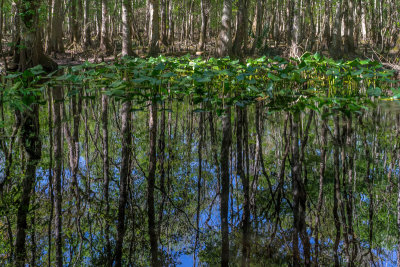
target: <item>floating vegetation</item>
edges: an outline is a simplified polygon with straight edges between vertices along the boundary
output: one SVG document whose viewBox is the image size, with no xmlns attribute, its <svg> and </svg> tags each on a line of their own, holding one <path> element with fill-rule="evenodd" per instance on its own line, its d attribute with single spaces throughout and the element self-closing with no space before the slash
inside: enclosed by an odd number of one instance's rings
<svg viewBox="0 0 400 267">
<path fill-rule="evenodd" d="M 324 106 L 345 108 L 355 111 L 368 104 L 371 98 L 380 97 L 387 100 L 400 98 L 400 88 L 394 87 L 397 81 L 393 79 L 393 71 L 385 69 L 377 62 L 368 60 L 336 61 L 317 54 L 306 53 L 298 59 L 292 58 L 288 60 L 280 57 L 249 59 L 244 62 L 227 58 L 211 58 L 207 60 L 200 58 L 191 59 L 189 55 L 181 58 L 160 57 L 146 59 L 125 57 L 112 64 L 103 63 L 95 64 L 87 62 L 79 66 L 62 67 L 59 71 L 47 74 L 39 65 L 22 73 L 14 73 L 7 75 L 3 81 L 3 102 L 9 102 L 19 109 L 29 106 L 39 93 L 44 91 L 46 86 L 67 85 L 75 90 L 69 91 L 69 97 L 83 89 L 87 90 L 86 98 L 92 93 L 101 87 L 106 95 L 119 99 L 132 100 L 135 106 L 134 111 L 141 110 L 147 105 L 147 101 L 151 99 L 161 102 L 168 98 L 181 100 L 188 95 L 195 104 L 203 103 L 202 108 L 195 111 L 215 108 L 219 115 L 226 106 L 245 106 L 256 101 L 264 101 L 271 110 L 298 110 L 306 107 L 317 110 Z"/>
</svg>

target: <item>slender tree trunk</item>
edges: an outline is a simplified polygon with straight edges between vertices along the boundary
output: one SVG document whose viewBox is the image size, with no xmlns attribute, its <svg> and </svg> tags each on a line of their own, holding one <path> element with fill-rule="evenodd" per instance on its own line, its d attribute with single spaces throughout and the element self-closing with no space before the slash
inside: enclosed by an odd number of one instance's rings
<svg viewBox="0 0 400 267">
<path fill-rule="evenodd" d="M 49 50 L 51 46 L 51 39 L 52 29 L 51 31 L 52 25 L 52 21 L 53 9 L 52 11 L 53 4 L 53 0 L 48 0 L 47 5 L 48 3 L 47 23 L 46 32 L 45 49 L 46 53 L 47 53 L 51 52 Z M 0 32 L 1 32 L 1 28 L 0 27 Z M 1 43 L 1 39 L 0 41 Z M 1 33 L 0 34 L 1 36 Z"/>
<path fill-rule="evenodd" d="M 150 22 L 149 29 L 150 32 L 149 37 L 149 55 L 152 56 L 156 56 L 159 51 L 159 0 L 149 0 L 149 9 L 150 15 L 149 24 Z"/>
<path fill-rule="evenodd" d="M 340 267 L 339 258 L 339 251 L 338 251 L 341 233 L 341 224 L 339 216 L 339 211 L 338 211 L 340 204 L 340 170 L 339 153 L 340 137 L 339 122 L 339 118 L 336 114 L 334 120 L 334 139 L 335 137 L 334 144 L 335 142 L 334 151 L 334 190 L 333 195 L 334 199 L 333 208 L 334 221 L 336 230 L 336 236 L 334 242 L 334 261 L 335 267 Z"/>
<path fill-rule="evenodd" d="M 198 155 L 198 165 L 199 163 L 198 169 L 197 190 L 197 198 L 196 219 L 196 229 L 197 229 L 196 233 L 194 251 L 193 262 L 193 266 L 195 267 L 196 265 L 197 250 L 200 236 L 199 228 L 200 226 L 200 218 L 201 200 L 201 196 L 202 174 L 202 158 L 203 154 L 202 152 L 204 144 L 204 139 L 203 135 L 204 129 L 204 113 L 202 113 L 204 112 L 200 113 L 199 130 L 199 134 Z"/>
<path fill-rule="evenodd" d="M 338 58 L 341 57 L 342 53 L 341 29 L 342 21 L 342 0 L 338 0 L 336 4 L 336 11 L 332 36 L 332 43 L 330 47 L 330 51 L 331 55 Z"/>
<path fill-rule="evenodd" d="M 100 49 L 103 53 L 107 54 L 111 53 L 111 47 L 109 39 L 109 33 L 108 28 L 109 30 L 108 7 L 108 1 L 106 0 L 101 0 L 101 7 L 102 13 L 101 11 L 102 16 L 100 32 Z"/>
<path fill-rule="evenodd" d="M 232 44 L 232 32 L 231 28 L 232 12 L 232 0 L 224 0 L 223 3 L 222 18 L 221 29 L 219 37 L 218 53 L 220 57 L 222 57 L 227 56 L 231 54 Z"/>
<path fill-rule="evenodd" d="M 291 43 L 290 56 L 295 57 L 301 56 L 300 55 L 300 43 L 302 32 L 302 27 L 300 15 L 300 0 L 290 0 L 293 1 L 293 11 L 291 12 L 293 15 L 293 20 L 291 32 Z"/>
<path fill-rule="evenodd" d="M 90 4 L 90 0 L 84 0 L 83 22 L 83 42 L 84 46 L 86 49 L 90 47 L 92 44 L 91 35 L 91 31 L 92 27 L 90 27 L 89 18 L 90 13 L 89 10 Z"/>
<path fill-rule="evenodd" d="M 252 28 L 255 37 L 254 40 L 251 50 L 251 54 L 254 54 L 256 50 L 257 46 L 259 46 L 261 42 L 262 27 L 263 15 L 263 0 L 257 0 L 256 4 L 255 17 L 254 15 L 253 30 Z"/>
<path fill-rule="evenodd" d="M 122 0 L 122 56 L 131 56 L 132 54 L 132 37 L 130 24 L 132 23 L 131 16 L 131 10 L 130 1 L 128 0 Z"/>
<path fill-rule="evenodd" d="M 237 156 L 236 154 L 237 164 L 237 173 L 242 181 L 244 198 L 243 209 L 242 234 L 242 256 L 241 267 L 249 266 L 249 244 L 250 246 L 249 233 L 250 214 L 249 205 L 249 182 L 248 177 L 245 173 L 244 166 L 245 155 L 244 140 L 244 125 L 247 120 L 247 116 L 246 111 L 241 108 L 242 107 L 237 107 L 236 112 L 237 112 L 236 139 L 237 139 L 236 148 Z"/>
<path fill-rule="evenodd" d="M 313 112 L 311 110 L 304 135 L 302 139 L 300 133 L 301 130 L 299 125 L 301 121 L 300 111 L 296 111 L 293 115 L 292 124 L 292 157 L 291 161 L 292 171 L 292 184 L 294 208 L 293 207 L 294 230 L 293 245 L 298 245 L 299 236 L 303 244 L 304 260 L 304 266 L 310 266 L 311 262 L 311 247 L 310 242 L 306 228 L 306 213 L 307 195 L 305 182 L 306 176 L 303 180 L 302 173 L 302 167 L 304 160 L 304 153 L 308 138 L 308 133 L 313 117 Z M 301 259 L 299 257 L 300 247 L 295 248 L 295 252 L 293 255 L 293 265 L 297 266 L 301 263 Z"/>
<path fill-rule="evenodd" d="M 54 140 L 54 159 L 55 163 L 54 172 L 54 188 L 55 204 L 54 202 L 55 210 L 55 232 L 56 254 L 56 266 L 63 266 L 62 237 L 62 216 L 61 212 L 62 200 L 62 190 L 61 186 L 62 166 L 63 159 L 62 146 L 62 128 L 61 111 L 63 103 L 63 94 L 62 87 L 55 87 L 53 90 L 53 110 L 54 132 L 53 138 Z"/>
<path fill-rule="evenodd" d="M 161 242 L 161 226 L 162 228 L 163 219 L 164 207 L 167 196 L 167 192 L 165 182 L 165 170 L 164 166 L 165 160 L 165 103 L 163 103 L 163 107 L 164 107 L 161 113 L 160 127 L 159 140 L 159 153 L 158 151 L 159 156 L 158 161 L 159 161 L 160 183 L 160 190 L 162 194 L 162 197 L 159 210 L 158 223 L 158 235 L 160 239 L 160 244 Z M 161 258 L 162 262 L 163 258 Z"/>
<path fill-rule="evenodd" d="M 71 43 L 78 42 L 78 25 L 77 16 L 77 12 L 76 8 L 77 2 L 76 0 L 72 0 L 71 2 L 70 0 L 70 20 L 71 26 L 70 24 L 71 29 L 71 33 L 70 40 Z"/>
<path fill-rule="evenodd" d="M 154 267 L 159 267 L 158 252 L 157 235 L 156 230 L 155 213 L 154 196 L 155 180 L 155 176 L 157 161 L 156 153 L 157 139 L 157 105 L 156 101 L 152 101 L 150 108 L 149 124 L 150 140 L 149 163 L 148 186 L 147 200 L 148 212 L 148 229 L 150 238 L 151 258 L 151 265 Z"/>
<path fill-rule="evenodd" d="M 226 114 L 223 115 L 222 120 L 222 131 L 223 137 L 221 145 L 221 156 L 220 160 L 221 170 L 221 208 L 220 206 L 221 214 L 221 234 L 222 238 L 221 259 L 221 267 L 229 267 L 229 230 L 228 217 L 229 197 L 230 175 L 229 164 L 230 160 L 230 148 L 232 140 L 231 119 L 231 115 L 230 106 L 225 109 Z"/>
<path fill-rule="evenodd" d="M 200 51 L 203 51 L 206 40 L 207 34 L 207 27 L 209 12 L 209 0 L 201 0 L 201 22 L 200 37 L 198 46 Z"/>
<path fill-rule="evenodd" d="M 249 4 L 248 0 L 239 0 L 238 5 L 236 35 L 233 45 L 232 51 L 234 55 L 243 56 L 246 52 L 247 43 L 248 29 L 248 4 Z"/>
<path fill-rule="evenodd" d="M 102 132 L 103 140 L 102 139 L 103 147 L 103 192 L 105 204 L 106 205 L 105 212 L 106 219 L 105 226 L 106 248 L 106 252 L 108 263 L 107 261 L 107 266 L 112 266 L 112 257 L 110 237 L 110 223 L 109 225 L 110 217 L 110 207 L 109 190 L 110 176 L 109 178 L 110 173 L 109 166 L 109 153 L 108 122 L 108 96 L 104 94 L 107 89 L 103 88 L 102 101 L 102 110 L 101 117 L 102 125 L 101 123 L 102 128 Z"/>
<path fill-rule="evenodd" d="M 173 8 L 173 1 L 171 0 L 169 1 L 168 12 L 168 32 L 168 39 L 169 39 L 168 43 L 172 46 L 173 46 L 175 37 L 174 31 L 175 31 L 174 23 Z"/>
<path fill-rule="evenodd" d="M 49 186 L 48 191 L 50 195 L 50 210 L 48 228 L 48 266 L 51 267 L 52 235 L 52 225 L 54 210 L 54 198 L 53 175 L 53 154 L 54 150 L 53 141 L 54 137 L 53 136 L 53 104 L 54 100 L 52 96 L 52 90 L 50 87 L 48 90 L 48 117 L 49 139 Z"/>
<path fill-rule="evenodd" d="M 49 52 L 62 53 L 64 53 L 63 34 L 63 28 L 62 30 L 63 22 L 63 17 L 62 4 L 62 0 L 54 0 L 53 3 L 53 11 L 51 31 L 52 31 L 51 38 L 51 46 L 49 50 Z"/>
<path fill-rule="evenodd" d="M 397 204 L 397 232 L 398 238 L 397 257 L 397 267 L 400 267 L 400 175 L 398 175 L 398 179 Z M 397 129 L 397 135 L 399 138 L 400 128 L 400 113 L 396 115 Z M 399 146 L 400 142 L 398 142 L 397 157 L 397 158 L 400 163 L 400 148 Z"/>
<path fill-rule="evenodd" d="M 320 150 L 321 152 L 320 157 L 319 180 L 319 189 L 317 207 L 315 222 L 315 233 L 316 231 L 315 238 L 315 266 L 319 266 L 319 254 L 320 250 L 319 245 L 319 231 L 320 219 L 321 211 L 323 203 L 323 193 L 325 173 L 326 165 L 327 143 L 327 135 L 326 120 L 324 120 L 321 125 L 322 129 L 321 138 L 321 146 Z M 323 114 L 327 114 L 327 110 L 324 110 Z"/>
<path fill-rule="evenodd" d="M 29 111 L 25 111 L 23 116 L 24 120 L 21 126 L 21 140 L 23 140 L 23 144 L 26 154 L 26 165 L 25 174 L 22 183 L 22 194 L 18 205 L 17 218 L 16 247 L 15 254 L 16 252 L 16 266 L 20 267 L 25 266 L 26 255 L 25 242 L 27 226 L 27 217 L 29 210 L 30 200 L 33 188 L 34 188 L 36 177 L 36 167 L 41 158 L 41 150 L 42 146 L 39 134 L 40 129 L 39 122 L 39 104 L 32 104 Z"/>
<path fill-rule="evenodd" d="M 160 18 L 161 24 L 161 39 L 162 43 L 166 46 L 168 45 L 167 30 L 167 7 L 168 1 L 166 0 L 161 0 L 161 20 Z"/>
<path fill-rule="evenodd" d="M 127 184 L 129 179 L 130 171 L 131 132 L 130 130 L 131 126 L 130 119 L 130 114 L 131 106 L 130 101 L 125 101 L 123 104 L 121 113 L 122 115 L 122 155 L 121 159 L 120 182 L 120 191 L 118 211 L 117 238 L 116 242 L 115 255 L 115 266 L 118 267 L 122 266 L 122 253 L 123 243 L 125 232 L 125 213 L 128 195 Z"/>
<path fill-rule="evenodd" d="M 313 12 L 313 4 L 312 6 L 311 0 L 306 0 L 305 5 L 306 5 L 307 13 L 306 13 L 309 18 L 310 22 L 309 29 L 309 33 L 307 37 L 307 48 L 306 46 L 307 51 L 311 51 L 313 50 L 316 39 L 315 32 L 314 15 Z"/>
</svg>

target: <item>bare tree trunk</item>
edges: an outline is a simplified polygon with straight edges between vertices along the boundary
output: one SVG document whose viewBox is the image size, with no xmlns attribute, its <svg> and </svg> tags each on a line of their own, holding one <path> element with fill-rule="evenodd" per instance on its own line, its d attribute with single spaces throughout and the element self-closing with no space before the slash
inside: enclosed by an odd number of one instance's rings
<svg viewBox="0 0 400 267">
<path fill-rule="evenodd" d="M 209 4 L 210 6 L 209 0 L 201 0 L 201 25 L 199 42 L 198 46 L 200 51 L 203 51 L 206 40 L 207 34 L 207 27 L 209 12 Z"/>
<path fill-rule="evenodd" d="M 309 18 L 310 22 L 308 35 L 307 38 L 307 45 L 306 49 L 307 51 L 311 51 L 313 50 L 316 39 L 315 32 L 315 27 L 313 10 L 313 6 L 311 0 L 306 0 L 305 5 L 306 5 L 307 13 L 306 13 Z"/>
<path fill-rule="evenodd" d="M 121 113 L 122 115 L 122 154 L 121 159 L 120 182 L 120 191 L 118 211 L 117 238 L 116 242 L 115 255 L 115 266 L 119 267 L 122 266 L 122 253 L 123 243 L 125 232 L 125 211 L 127 202 L 128 194 L 127 185 L 130 173 L 130 164 L 131 142 L 131 131 L 130 114 L 131 106 L 130 101 L 125 101 L 123 104 Z"/>
<path fill-rule="evenodd" d="M 350 0 L 348 1 L 347 16 L 347 37 L 346 42 L 347 44 L 348 52 L 353 53 L 355 52 L 355 48 L 354 31 L 354 7 L 355 5 L 354 0 Z"/>
<path fill-rule="evenodd" d="M 84 46 L 86 49 L 90 47 L 92 45 L 91 34 L 91 29 L 90 25 L 89 20 L 90 11 L 89 13 L 90 0 L 84 0 L 83 22 L 83 42 Z"/>
<path fill-rule="evenodd" d="M 223 137 L 221 145 L 221 156 L 220 160 L 221 170 L 221 200 L 220 204 L 221 216 L 221 234 L 222 238 L 221 259 L 221 267 L 229 267 L 229 230 L 228 217 L 229 197 L 230 175 L 229 164 L 230 160 L 230 148 L 232 140 L 231 119 L 231 114 L 230 107 L 225 108 L 225 113 L 222 118 L 222 129 Z"/>
<path fill-rule="evenodd" d="M 106 219 L 105 226 L 106 249 L 106 253 L 108 262 L 107 261 L 107 266 L 112 266 L 112 257 L 110 237 L 110 226 L 109 222 L 110 212 L 109 187 L 110 179 L 109 174 L 110 176 L 109 163 L 109 149 L 108 126 L 108 96 L 103 93 L 107 90 L 103 87 L 102 102 L 102 111 L 101 116 L 103 141 L 102 139 L 103 147 L 103 192 L 105 204 L 106 205 L 105 212 Z"/>
<path fill-rule="evenodd" d="M 197 190 L 197 198 L 196 219 L 196 229 L 197 229 L 196 233 L 194 250 L 193 257 L 193 267 L 197 266 L 196 265 L 197 250 L 200 236 L 199 228 L 200 226 L 200 217 L 201 199 L 201 195 L 202 173 L 202 156 L 203 156 L 202 152 L 204 144 L 203 145 L 204 139 L 203 133 L 204 131 L 204 112 L 200 113 L 199 130 L 199 134 L 198 155 L 198 165 L 199 163 L 198 169 Z"/>
<path fill-rule="evenodd" d="M 251 50 L 251 54 L 254 54 L 256 50 L 256 47 L 260 45 L 261 39 L 262 28 L 263 14 L 263 0 L 257 0 L 256 4 L 256 8 L 255 13 L 252 29 L 255 37 L 253 43 Z"/>
<path fill-rule="evenodd" d="M 62 245 L 62 217 L 61 213 L 62 197 L 61 179 L 62 173 L 62 164 L 63 160 L 62 145 L 62 138 L 61 111 L 63 103 L 63 94 L 62 87 L 55 87 L 53 91 L 53 110 L 54 132 L 54 158 L 55 162 L 54 173 L 54 181 L 55 211 L 55 222 L 56 256 L 56 266 L 63 266 Z"/>
<path fill-rule="evenodd" d="M 51 31 L 52 31 L 51 38 L 51 47 L 49 48 L 49 52 L 62 53 L 64 53 L 63 34 L 63 28 L 62 30 L 63 21 L 62 0 L 54 0 L 53 3 L 53 13 Z"/>
<path fill-rule="evenodd" d="M 168 10 L 169 8 L 168 15 L 168 24 L 169 22 L 168 29 L 169 33 L 168 34 L 169 44 L 173 47 L 175 35 L 174 34 L 175 29 L 174 25 L 173 8 L 173 1 L 171 0 L 169 2 Z"/>
<path fill-rule="evenodd" d="M 330 17 L 331 9 L 331 2 L 330 0 L 324 2 L 325 11 L 323 17 L 323 30 L 321 44 L 321 49 L 327 49 L 330 47 L 331 37 Z"/>
<path fill-rule="evenodd" d="M 167 196 L 167 192 L 165 182 L 165 170 L 164 166 L 165 160 L 165 103 L 163 103 L 163 109 L 161 113 L 160 127 L 159 140 L 159 150 L 158 155 L 159 153 L 159 160 L 158 158 L 159 163 L 160 181 L 160 190 L 162 194 L 161 204 L 160 204 L 158 220 L 158 233 L 160 240 L 160 244 L 161 242 L 161 229 L 163 221 L 163 219 L 164 207 Z M 159 259 L 163 262 L 163 258 Z"/>
<path fill-rule="evenodd" d="M 398 238 L 397 257 L 397 267 L 400 267 L 400 175 L 398 175 L 398 179 L 397 204 L 397 232 Z M 400 131 L 400 113 L 396 115 L 397 129 L 397 137 L 399 137 Z M 399 145 L 400 143 L 398 140 L 397 145 L 398 145 L 397 152 L 397 158 L 399 161 L 400 163 L 400 149 Z"/>
<path fill-rule="evenodd" d="M 52 235 L 52 225 L 54 210 L 54 198 L 53 175 L 53 153 L 54 149 L 53 142 L 54 137 L 53 136 L 53 103 L 54 101 L 52 95 L 52 90 L 50 87 L 48 90 L 48 117 L 49 139 L 49 175 L 48 180 L 49 178 L 49 186 L 48 191 L 50 195 L 50 211 L 48 227 L 48 266 L 51 267 Z"/>
<path fill-rule="evenodd" d="M 168 45 L 167 30 L 167 9 L 168 1 L 166 0 L 161 0 L 161 38 L 162 43 L 166 46 Z"/>
<path fill-rule="evenodd" d="M 107 0 L 101 0 L 101 7 L 102 13 L 101 11 L 102 17 L 100 32 L 100 49 L 103 53 L 107 54 L 111 53 L 111 47 L 109 39 L 109 33 L 108 29 L 109 25 L 108 13 Z"/>
<path fill-rule="evenodd" d="M 51 31 L 52 25 L 52 21 L 53 9 L 52 11 L 53 4 L 53 0 L 48 0 L 47 5 L 48 3 L 47 23 L 46 32 L 45 49 L 46 53 L 50 53 L 49 49 L 51 46 L 51 39 L 52 29 Z M 0 39 L 0 44 L 1 42 L 1 37 Z M 1 32 L 1 28 L 0 27 L 0 32 Z M 1 33 L 0 34 L 1 36 Z"/>
<path fill-rule="evenodd" d="M 159 51 L 159 0 L 149 0 L 149 7 L 150 15 L 149 24 L 150 22 L 149 29 L 150 33 L 149 38 L 149 55 L 152 56 L 156 56 Z"/>
<path fill-rule="evenodd" d="M 25 111 L 23 117 L 23 122 L 21 126 L 21 140 L 23 140 L 23 144 L 26 154 L 26 164 L 25 175 L 22 182 L 22 192 L 18 207 L 17 216 L 16 249 L 15 251 L 16 255 L 16 266 L 20 267 L 25 266 L 26 255 L 25 242 L 27 226 L 27 219 L 32 191 L 35 183 L 36 175 L 36 167 L 41 158 L 41 149 L 42 145 L 39 136 L 40 127 L 39 124 L 39 104 L 32 104 L 29 111 Z"/>
<path fill-rule="evenodd" d="M 234 41 L 232 50 L 233 54 L 237 55 L 241 57 L 242 56 L 246 53 L 247 44 L 248 26 L 248 4 L 249 4 L 248 0 L 239 0 L 237 16 L 237 21 L 236 36 Z"/>
<path fill-rule="evenodd" d="M 316 231 L 315 238 L 315 266 L 319 266 L 319 254 L 320 250 L 319 245 L 319 231 L 320 219 L 321 211 L 323 203 L 323 193 L 325 173 L 326 165 L 327 143 L 327 131 L 326 120 L 323 120 L 321 125 L 322 129 L 321 138 L 321 146 L 320 150 L 321 152 L 320 157 L 319 180 L 319 189 L 317 207 L 315 222 L 315 233 Z M 327 112 L 327 110 L 323 110 L 323 117 Z"/>
<path fill-rule="evenodd" d="M 342 0 L 338 0 L 336 6 L 336 11 L 332 36 L 332 43 L 330 47 L 330 51 L 331 55 L 338 58 L 342 56 L 342 45 L 341 36 L 342 6 Z"/>
<path fill-rule="evenodd" d="M 70 40 L 71 43 L 77 42 L 79 41 L 78 36 L 78 25 L 77 16 L 77 12 L 76 8 L 77 2 L 76 0 L 72 0 L 71 2 L 70 0 L 70 20 L 71 26 L 70 24 L 71 29 L 71 33 Z"/>
<path fill-rule="evenodd" d="M 340 170 L 339 153 L 340 137 L 339 122 L 339 118 L 336 114 L 334 120 L 334 139 L 335 137 L 334 144 L 335 142 L 333 158 L 334 156 L 334 190 L 333 195 L 334 199 L 333 208 L 334 221 L 336 230 L 336 235 L 334 243 L 334 261 L 335 267 L 340 267 L 339 258 L 339 251 L 338 251 L 341 233 L 341 224 L 339 216 L 339 212 L 338 209 L 340 205 Z"/>
<path fill-rule="evenodd" d="M 218 53 L 220 57 L 222 57 L 227 56 L 231 54 L 232 44 L 232 32 L 231 28 L 232 10 L 232 0 L 224 0 L 223 3 L 222 18 L 221 29 L 219 37 Z"/>
<path fill-rule="evenodd" d="M 149 163 L 148 186 L 147 204 L 148 208 L 148 229 L 150 238 L 151 256 L 151 265 L 154 267 L 159 267 L 157 238 L 155 216 L 154 196 L 155 180 L 155 176 L 157 161 L 156 153 L 157 139 L 157 105 L 156 101 L 152 101 L 150 108 L 149 124 L 150 140 Z"/>
<path fill-rule="evenodd" d="M 244 125 L 247 120 L 247 116 L 246 111 L 241 108 L 242 107 L 237 107 L 236 112 L 237 112 L 236 139 L 237 139 L 236 148 L 237 156 L 236 154 L 237 164 L 237 173 L 240 177 L 243 187 L 244 200 L 243 207 L 242 235 L 242 255 L 241 266 L 245 267 L 250 265 L 250 261 L 249 248 L 250 244 L 249 235 L 250 224 L 249 190 L 249 181 L 248 177 L 245 173 L 244 166 L 245 155 L 244 140 L 245 135 L 244 130 Z"/>
<path fill-rule="evenodd" d="M 122 0 L 122 56 L 131 56 L 132 54 L 132 37 L 131 28 L 130 26 L 132 22 L 131 17 L 131 10 L 130 1 L 128 0 Z"/>
<path fill-rule="evenodd" d="M 293 10 L 291 13 L 293 14 L 293 20 L 291 32 L 291 41 L 290 56 L 292 57 L 296 57 L 300 56 L 300 43 L 302 32 L 302 27 L 300 15 L 300 0 L 292 0 L 293 2 L 292 6 Z"/>
<path fill-rule="evenodd" d="M 302 176 L 302 167 L 304 148 L 306 144 L 307 136 L 307 131 L 302 141 L 299 134 L 300 112 L 298 111 L 293 114 L 292 125 L 292 157 L 291 161 L 292 171 L 292 184 L 294 208 L 293 213 L 294 230 L 293 241 L 294 250 L 293 257 L 293 266 L 300 266 L 301 262 L 300 254 L 300 250 L 298 246 L 298 240 L 300 236 L 303 245 L 304 259 L 304 265 L 309 267 L 311 263 L 310 258 L 310 245 L 306 230 L 305 214 L 306 212 L 306 194 L 304 182 Z M 310 117 L 309 122 L 311 124 L 312 114 L 311 112 Z M 301 152 L 300 149 L 300 143 L 301 145 Z M 307 127 L 309 127 L 309 123 Z"/>
</svg>

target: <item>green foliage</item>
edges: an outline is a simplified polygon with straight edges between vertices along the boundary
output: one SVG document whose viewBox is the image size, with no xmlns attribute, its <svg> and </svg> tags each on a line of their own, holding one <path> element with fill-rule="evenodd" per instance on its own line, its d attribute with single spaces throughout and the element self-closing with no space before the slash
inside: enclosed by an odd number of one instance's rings
<svg viewBox="0 0 400 267">
<path fill-rule="evenodd" d="M 67 84 L 78 89 L 90 84 L 91 88 L 107 87 L 105 94 L 120 99 L 129 99 L 135 101 L 140 110 L 150 98 L 162 103 L 166 99 L 181 99 L 189 94 L 193 99 L 195 104 L 204 103 L 206 108 L 216 107 L 216 111 L 220 114 L 226 105 L 244 106 L 263 99 L 272 110 L 302 110 L 306 107 L 319 110 L 324 106 L 337 106 L 341 109 L 350 107 L 348 99 L 353 104 L 349 111 L 355 111 L 367 103 L 367 97 L 390 97 L 395 100 L 398 96 L 398 89 L 393 88 L 392 72 L 384 69 L 379 63 L 369 60 L 335 61 L 318 54 L 305 53 L 302 57 L 288 61 L 280 57 L 248 59 L 245 64 L 229 58 L 192 59 L 188 56 L 177 58 L 158 57 L 146 59 L 125 57 L 113 64 L 93 64 L 87 62 L 79 66 L 62 68 L 63 75 L 50 74 L 46 76 L 48 85 Z M 38 66 L 21 73 L 14 73 L 6 76 L 4 101 L 19 109 L 26 108 L 40 92 L 40 85 L 44 71 Z"/>
</svg>

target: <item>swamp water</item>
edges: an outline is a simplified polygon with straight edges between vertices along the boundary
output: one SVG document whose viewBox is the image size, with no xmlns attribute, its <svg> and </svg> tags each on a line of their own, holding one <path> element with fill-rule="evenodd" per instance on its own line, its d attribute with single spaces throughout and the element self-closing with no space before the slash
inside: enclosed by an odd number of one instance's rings
<svg viewBox="0 0 400 267">
<path fill-rule="evenodd" d="M 377 98 L 383 92 L 373 81 L 339 78 L 326 79 L 330 89 L 333 81 L 346 81 L 347 97 L 330 95 L 339 91 L 329 89 L 329 96 L 317 93 L 321 88 L 299 87 L 304 89 L 300 95 L 291 90 L 292 77 L 297 89 L 303 82 L 293 69 L 287 73 L 264 74 L 255 84 L 249 74 L 235 81 L 248 81 L 247 93 L 237 97 L 239 93 L 227 88 L 230 75 L 224 70 L 212 75 L 200 70 L 191 73 L 193 80 L 172 80 L 170 71 L 156 74 L 168 81 L 158 82 L 142 73 L 145 67 L 139 64 L 131 73 L 140 77 L 135 82 L 142 83 L 142 90 L 129 89 L 134 96 L 124 97 L 123 79 L 127 70 L 120 72 L 122 80 L 106 83 L 108 71 L 87 72 L 98 80 L 85 82 L 84 91 L 81 86 L 72 86 L 84 79 L 65 74 L 57 80 L 70 83 L 70 86 L 53 85 L 42 89 L 38 123 L 40 124 L 41 157 L 38 165 L 28 215 L 26 237 L 27 262 L 34 258 L 37 265 L 55 262 L 54 205 L 53 206 L 55 182 L 50 178 L 55 176 L 54 157 L 56 133 L 61 136 L 61 213 L 62 218 L 63 259 L 66 266 L 103 266 L 109 261 L 110 246 L 113 251 L 117 242 L 122 175 L 127 173 L 122 262 L 124 266 L 148 266 L 151 258 L 149 237 L 148 199 L 150 165 L 155 164 L 154 227 L 158 244 L 158 256 L 163 265 L 191 266 L 194 260 L 208 266 L 220 265 L 221 243 L 221 196 L 229 190 L 227 197 L 230 262 L 238 265 L 242 258 L 243 244 L 246 244 L 251 266 L 289 266 L 294 260 L 302 264 L 307 260 L 320 266 L 346 265 L 349 261 L 355 265 L 394 266 L 399 239 L 397 221 L 400 177 L 400 102 L 355 97 L 356 90 Z M 20 103 L 32 105 L 32 98 L 12 102 L 10 99 L 18 94 L 8 93 L 10 106 L 4 102 L 1 107 L 1 150 L 0 153 L 1 202 L 0 203 L 0 265 L 11 265 L 21 185 L 27 157 L 21 144 L 22 136 L 14 133 Z M 156 65 L 150 72 L 163 71 L 165 66 Z M 62 90 L 61 100 L 57 100 L 55 90 Z M 105 184 L 105 165 L 108 166 L 108 183 Z M 231 98 L 224 98 L 227 91 L 231 90 Z M 129 135 L 122 135 L 128 124 Z M 222 175 L 228 173 L 228 184 Z M 127 98 L 131 104 L 127 113 Z M 226 76 L 211 84 L 217 77 Z M 361 72 L 353 73 L 359 79 Z M 285 88 L 277 93 L 275 88 Z M 312 71 L 304 76 L 312 77 Z M 246 227 L 246 238 L 242 238 Z M 7 91 L 1 96 L 6 99 Z"/>
</svg>

